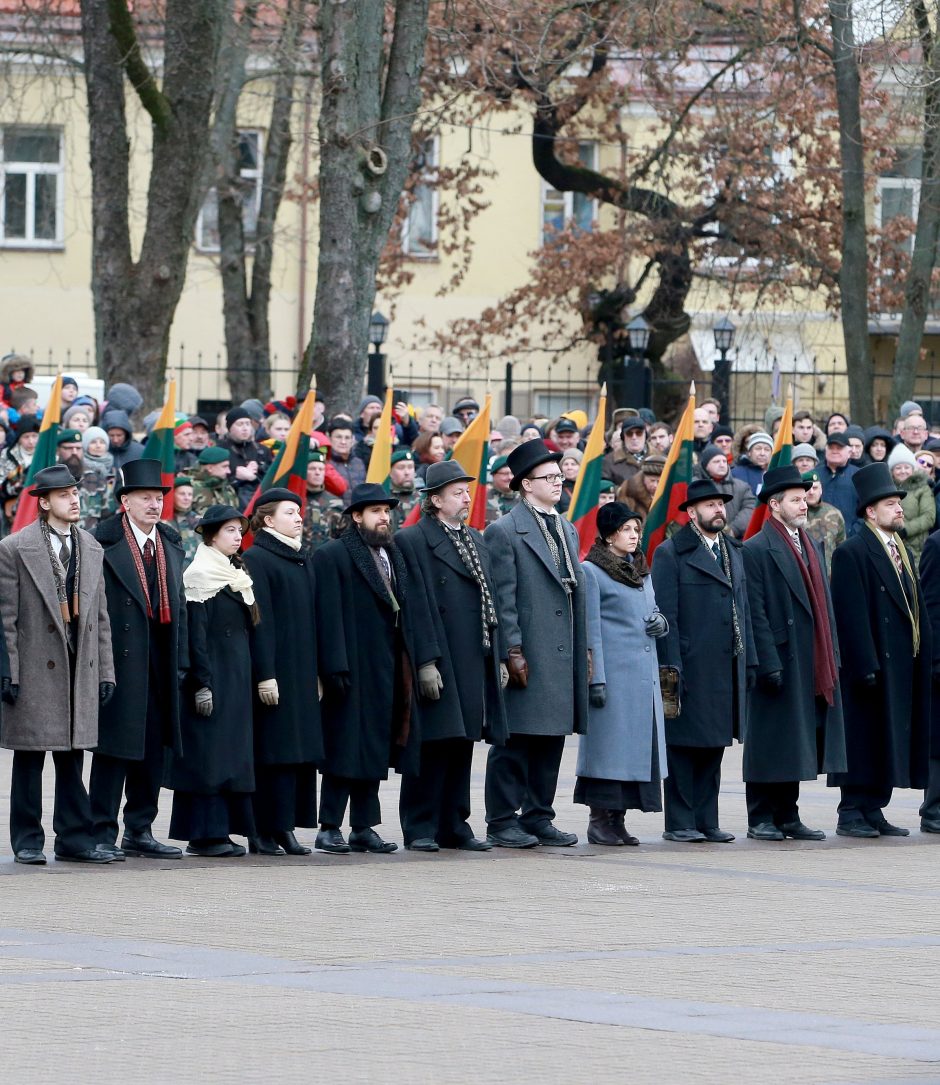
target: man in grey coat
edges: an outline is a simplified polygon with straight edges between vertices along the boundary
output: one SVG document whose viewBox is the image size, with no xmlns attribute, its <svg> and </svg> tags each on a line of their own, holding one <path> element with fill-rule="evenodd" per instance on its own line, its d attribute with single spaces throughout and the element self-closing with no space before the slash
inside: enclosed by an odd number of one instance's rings
<svg viewBox="0 0 940 1085">
<path fill-rule="evenodd" d="M 39 500 L 39 520 L 0 542 L 0 613 L 3 621 L 5 665 L 0 689 L 4 703 L 0 744 L 14 751 L 10 807 L 10 836 L 17 863 L 44 864 L 42 816 L 42 776 L 46 752 L 52 752 L 56 775 L 54 815 L 55 853 L 58 860 L 103 864 L 114 858 L 96 848 L 89 800 L 82 778 L 84 750 L 97 746 L 99 704 L 107 703 L 115 690 L 110 631 L 102 566 L 102 549 L 91 535 L 77 527 L 80 514 L 79 491 L 67 466 L 60 465 L 37 472 L 30 494 Z"/>
<path fill-rule="evenodd" d="M 506 460 L 513 473 L 511 485 L 523 498 L 513 510 L 489 526 L 484 535 L 490 553 L 509 674 L 505 698 L 510 736 L 505 746 L 490 747 L 485 788 L 488 841 L 500 847 L 570 846 L 578 842 L 576 834 L 560 832 L 553 824 L 553 804 L 566 735 L 586 730 L 589 671 L 585 611 L 585 579 L 578 560 L 578 540 L 575 528 L 554 510 L 562 491 L 561 453 L 552 452 L 542 440 L 531 440 L 515 448 Z"/>
</svg>

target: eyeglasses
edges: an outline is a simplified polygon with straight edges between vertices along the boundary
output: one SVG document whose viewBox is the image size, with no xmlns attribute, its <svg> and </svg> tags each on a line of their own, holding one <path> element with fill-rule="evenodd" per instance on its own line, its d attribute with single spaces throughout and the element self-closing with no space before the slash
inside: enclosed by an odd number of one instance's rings
<svg viewBox="0 0 940 1085">
<path fill-rule="evenodd" d="M 529 481 L 534 481 L 541 480 L 553 485 L 563 482 L 563 475 L 559 474 L 549 474 L 551 475 L 535 476 L 531 476 Z"/>
</svg>

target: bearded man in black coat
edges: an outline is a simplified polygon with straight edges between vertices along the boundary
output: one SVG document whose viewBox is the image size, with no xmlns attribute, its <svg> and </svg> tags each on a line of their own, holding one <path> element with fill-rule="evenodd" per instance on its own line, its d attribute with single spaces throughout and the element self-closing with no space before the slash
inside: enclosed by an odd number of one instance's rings
<svg viewBox="0 0 940 1085">
<path fill-rule="evenodd" d="M 363 483 L 353 488 L 346 511 L 352 521 L 339 538 L 324 545 L 314 556 L 319 669 L 325 688 L 321 709 L 325 754 L 316 849 L 336 853 L 352 851 L 383 853 L 395 851 L 398 845 L 382 840 L 373 827 L 381 822 L 379 786 L 391 767 L 415 770 L 420 742 L 416 688 L 420 682 L 431 683 L 440 652 L 431 627 L 427 600 L 419 584 L 412 582 L 391 534 L 390 510 L 399 503 L 378 484 Z M 339 829 L 349 806 L 351 834 L 347 843 Z"/>
<path fill-rule="evenodd" d="M 894 787 L 924 788 L 928 782 L 931 664 L 931 630 L 917 573 L 899 533 L 904 525 L 903 492 L 897 488 L 885 463 L 872 463 L 851 477 L 858 496 L 857 514 L 863 527 L 833 552 L 831 586 L 841 652 L 841 683 L 845 712 L 847 771 L 831 775 L 828 782 L 842 787 L 837 834 L 851 837 L 908 836 L 910 830 L 889 824 L 884 814 Z"/>
<path fill-rule="evenodd" d="M 932 651 L 931 670 L 932 674 L 929 778 L 923 803 L 920 809 L 921 831 L 940 834 L 940 531 L 928 536 L 921 555 L 919 573 L 927 613 L 931 629 Z"/>
<path fill-rule="evenodd" d="M 491 850 L 492 843 L 476 838 L 468 823 L 470 812 L 470 777 L 474 742 L 484 738 L 493 744 L 504 744 L 508 734 L 502 690 L 509 673 L 501 658 L 498 621 L 490 558 L 482 534 L 466 525 L 472 502 L 469 485 L 473 480 L 455 459 L 430 465 L 423 490 L 422 520 L 397 534 L 396 543 L 404 557 L 412 584 L 420 584 L 428 599 L 434 632 L 442 654 L 436 668 L 420 680 L 422 737 L 419 772 L 403 775 L 399 811 L 407 849 L 436 852 L 441 846 L 476 851 Z"/>
</svg>

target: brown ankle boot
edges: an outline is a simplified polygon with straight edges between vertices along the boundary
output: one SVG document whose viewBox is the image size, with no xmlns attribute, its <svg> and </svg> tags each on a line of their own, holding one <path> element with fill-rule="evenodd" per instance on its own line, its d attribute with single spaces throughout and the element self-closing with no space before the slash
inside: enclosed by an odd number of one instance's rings
<svg viewBox="0 0 940 1085">
<path fill-rule="evenodd" d="M 638 846 L 639 842 L 638 838 L 630 834 L 624 825 L 625 811 L 615 811 L 611 813 L 611 822 L 613 829 L 625 845 Z"/>
<path fill-rule="evenodd" d="M 612 821 L 612 812 L 591 807 L 587 838 L 589 843 L 608 846 L 623 846 L 624 842 L 614 828 Z"/>
</svg>

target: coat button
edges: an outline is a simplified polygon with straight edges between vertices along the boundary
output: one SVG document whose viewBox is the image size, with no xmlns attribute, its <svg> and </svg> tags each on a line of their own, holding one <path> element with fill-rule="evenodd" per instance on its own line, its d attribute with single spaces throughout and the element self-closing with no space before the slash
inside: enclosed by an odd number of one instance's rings
<svg viewBox="0 0 940 1085">
<path fill-rule="evenodd" d="M 50 633 L 54 633 L 56 629 L 56 626 L 52 623 L 51 622 L 48 626 L 48 630 Z"/>
<path fill-rule="evenodd" d="M 890 653 L 888 652 L 885 653 L 885 658 L 888 659 L 890 658 Z"/>
<path fill-rule="evenodd" d="M 129 656 L 129 649 L 124 649 L 121 654 L 125 657 Z"/>
<path fill-rule="evenodd" d="M 795 623 L 793 623 L 793 619 L 788 619 L 786 623 L 791 626 Z"/>
<path fill-rule="evenodd" d="M 883 593 L 886 589 L 884 585 L 881 585 L 880 588 L 880 589 Z"/>
<path fill-rule="evenodd" d="M 229 638 L 231 637 L 231 630 L 226 628 L 225 632 L 225 636 Z"/>
<path fill-rule="evenodd" d="M 649 646 L 645 646 L 644 649 L 646 652 L 650 652 L 650 648 Z"/>
<path fill-rule="evenodd" d="M 131 606 L 132 604 L 132 600 L 128 597 L 125 601 L 125 605 L 127 606 Z"/>
<path fill-rule="evenodd" d="M 562 610 L 559 609 L 555 611 L 556 616 L 561 616 L 562 614 Z"/>
<path fill-rule="evenodd" d="M 55 662 L 51 660 L 47 661 L 47 669 L 51 669 L 49 670 L 55 669 Z"/>
<path fill-rule="evenodd" d="M 560 652 L 564 652 L 565 648 L 564 645 L 559 645 L 557 649 Z"/>
<path fill-rule="evenodd" d="M 130 625 L 128 624 L 124 624 L 123 629 L 125 632 L 130 630 Z"/>
</svg>

